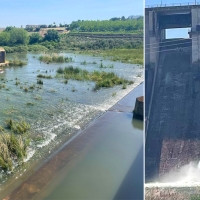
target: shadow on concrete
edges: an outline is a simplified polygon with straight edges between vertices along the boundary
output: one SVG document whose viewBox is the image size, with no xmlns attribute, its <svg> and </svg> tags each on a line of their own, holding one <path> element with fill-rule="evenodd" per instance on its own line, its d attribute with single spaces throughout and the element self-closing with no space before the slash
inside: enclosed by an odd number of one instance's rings
<svg viewBox="0 0 200 200">
<path fill-rule="evenodd" d="M 138 154 L 134 160 L 129 170 L 124 179 L 115 196 L 113 199 L 114 200 L 143 200 L 144 198 L 144 175 L 143 171 L 144 167 L 143 162 L 143 146 L 142 146 Z"/>
</svg>

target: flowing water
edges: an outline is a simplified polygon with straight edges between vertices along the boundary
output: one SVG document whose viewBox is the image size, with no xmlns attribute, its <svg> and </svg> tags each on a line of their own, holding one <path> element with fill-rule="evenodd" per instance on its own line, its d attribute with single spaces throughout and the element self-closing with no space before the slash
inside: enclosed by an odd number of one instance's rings
<svg viewBox="0 0 200 200">
<path fill-rule="evenodd" d="M 4 85 L 0 90 L 0 125 L 3 126 L 6 119 L 10 118 L 19 120 L 23 118 L 24 119 L 31 124 L 31 137 L 35 139 L 32 141 L 28 151 L 28 156 L 26 160 L 36 160 L 45 158 L 47 152 L 50 153 L 60 143 L 87 126 L 90 121 L 98 117 L 135 87 L 142 81 L 142 69 L 140 66 L 131 64 L 126 64 L 119 62 L 113 62 L 109 60 L 104 60 L 100 57 L 95 57 L 84 55 L 78 55 L 71 53 L 61 53 L 62 56 L 72 57 L 73 61 L 72 63 L 54 64 L 56 63 L 50 64 L 41 63 L 37 58 L 42 54 L 16 54 L 7 54 L 7 60 L 17 57 L 22 60 L 27 61 L 27 65 L 22 67 L 17 67 L 7 68 L 4 73 L 0 73 L 0 85 Z M 57 68 L 67 66 L 72 65 L 90 71 L 97 70 L 102 71 L 113 72 L 122 77 L 134 81 L 134 85 L 128 85 L 126 89 L 122 89 L 122 86 L 116 86 L 112 88 L 103 89 L 93 92 L 94 82 L 82 82 L 70 80 L 69 79 L 68 84 L 64 84 L 62 79 L 57 78 L 49 79 L 43 79 L 44 85 L 37 85 L 37 75 L 40 74 L 55 76 Z M 7 179 L 14 176 L 15 172 L 25 170 L 25 166 L 22 167 L 16 167 L 13 173 L 1 171 L 0 174 L 0 184 L 2 188 Z M 106 66 L 114 64 L 114 68 L 98 68 L 101 62 Z M 80 64 L 84 61 L 88 62 L 85 66 Z M 34 85 L 34 89 L 29 89 L 29 87 Z M 20 82 L 20 84 L 16 86 L 16 81 Z M 28 88 L 28 92 L 25 92 L 24 88 Z M 95 62 L 98 64 L 91 64 Z"/>
<path fill-rule="evenodd" d="M 105 123 L 101 128 L 97 130 L 98 134 L 97 139 L 92 147 L 85 152 L 87 153 L 82 152 L 83 155 L 79 155 L 76 159 L 76 163 L 70 169 L 68 164 L 57 175 L 34 199 L 39 200 L 43 199 L 48 200 L 53 200 L 57 199 L 61 200 L 70 199 L 85 199 L 90 200 L 97 199 L 95 200 L 108 199 L 132 199 L 139 200 L 143 199 L 143 167 L 142 169 L 143 161 L 143 125 L 142 121 L 134 119 L 131 124 L 132 114 L 117 113 L 115 116 L 107 112 L 102 118 L 106 118 L 109 123 Z M 115 124 L 115 128 L 113 128 L 113 124 Z M 110 119 L 107 119 L 109 115 Z M 126 129 L 123 129 L 125 125 Z"/>
<path fill-rule="evenodd" d="M 200 186 L 199 175 L 200 177 L 200 161 L 199 163 L 193 162 L 190 163 L 181 167 L 177 170 L 173 170 L 171 171 L 167 174 L 158 182 L 154 181 L 156 182 L 147 183 L 146 182 L 145 187 L 149 188 L 158 187 L 163 187 L 161 188 L 168 187 L 166 188 L 175 187 L 195 187 Z"/>
</svg>

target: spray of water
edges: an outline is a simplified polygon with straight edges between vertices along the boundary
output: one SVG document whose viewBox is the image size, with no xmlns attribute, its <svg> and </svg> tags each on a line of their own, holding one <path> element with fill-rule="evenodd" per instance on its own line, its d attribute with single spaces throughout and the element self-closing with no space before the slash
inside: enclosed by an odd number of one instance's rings
<svg viewBox="0 0 200 200">
<path fill-rule="evenodd" d="M 148 183 L 147 182 L 146 187 L 189 187 L 200 186 L 200 160 L 198 163 L 192 162 L 186 165 L 181 167 L 177 170 L 175 170 L 171 171 L 162 178 L 161 179 L 159 182 Z"/>
</svg>

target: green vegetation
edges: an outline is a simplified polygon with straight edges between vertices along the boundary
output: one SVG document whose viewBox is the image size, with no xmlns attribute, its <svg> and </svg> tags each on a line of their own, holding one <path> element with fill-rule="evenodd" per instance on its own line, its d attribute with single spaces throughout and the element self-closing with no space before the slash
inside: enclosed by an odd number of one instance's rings
<svg viewBox="0 0 200 200">
<path fill-rule="evenodd" d="M 89 72 L 87 70 L 83 70 L 79 68 L 75 68 L 72 66 L 68 66 L 70 67 L 66 67 L 63 69 L 59 68 L 57 71 L 58 74 L 63 74 L 63 76 L 66 80 L 71 79 L 81 81 L 94 81 L 96 84 L 94 88 L 94 90 L 97 90 L 104 87 L 112 87 L 116 85 L 129 84 L 133 84 L 133 81 L 130 81 L 123 78 L 118 77 L 117 75 L 112 72 L 97 71 Z M 60 75 L 57 76 L 60 77 Z"/>
<path fill-rule="evenodd" d="M 191 195 L 191 198 L 189 199 L 194 200 L 200 200 L 200 195 Z"/>
<path fill-rule="evenodd" d="M 39 78 L 41 78 L 52 79 L 52 76 L 50 75 L 44 75 L 40 74 L 36 76 Z"/>
<path fill-rule="evenodd" d="M 61 44 L 59 48 L 64 48 L 64 46 L 62 45 L 66 44 L 67 46 L 67 48 L 74 50 L 100 50 L 119 49 L 130 49 L 141 48 L 142 46 L 142 38 L 127 37 L 123 37 L 117 38 L 115 36 L 107 37 L 95 37 L 97 38 L 89 37 L 85 37 L 80 34 L 76 36 L 76 33 L 74 36 L 70 34 L 66 35 L 63 35 L 62 42 L 63 40 L 63 44 Z"/>
<path fill-rule="evenodd" d="M 47 40 L 48 41 L 52 41 L 59 42 L 60 41 L 60 37 L 58 33 L 59 32 L 53 29 L 49 29 L 51 30 L 48 30 L 46 34 L 45 33 L 44 41 Z"/>
<path fill-rule="evenodd" d="M 26 122 L 23 120 L 19 121 L 15 121 L 11 119 L 7 119 L 5 122 L 6 128 L 12 130 L 14 133 L 18 134 L 22 134 L 26 133 L 30 128 L 30 125 Z"/>
<path fill-rule="evenodd" d="M 47 52 L 50 50 L 72 50 L 81 51 L 85 53 L 99 54 L 105 56 L 109 56 L 114 61 L 119 61 L 127 63 L 143 64 L 143 52 L 142 48 L 143 44 L 143 17 L 139 17 L 135 19 L 127 19 L 123 16 L 118 18 L 116 17 L 112 18 L 109 20 L 99 20 L 95 21 L 85 20 L 80 20 L 72 22 L 70 26 L 70 34 L 59 34 L 57 30 L 51 29 L 47 30 L 46 34 L 42 37 L 39 32 L 35 32 L 29 35 L 27 31 L 21 28 L 7 27 L 4 31 L 0 33 L 0 46 L 4 47 L 7 53 L 18 52 L 26 52 L 31 51 L 36 52 L 38 51 L 43 52 Z M 59 56 L 54 56 L 41 56 L 40 61 L 48 63 L 55 62 L 61 63 L 64 62 L 71 62 L 72 60 Z M 83 62 L 81 64 L 85 65 L 87 63 Z M 56 25 L 54 23 L 53 27 Z"/>
<path fill-rule="evenodd" d="M 33 33 L 28 37 L 30 37 L 29 44 L 41 43 L 39 42 L 41 42 L 43 38 L 42 37 L 39 33 Z"/>
<path fill-rule="evenodd" d="M 35 52 L 47 52 L 49 49 L 44 46 L 37 44 L 35 45 L 28 45 L 24 46 L 26 45 L 22 46 L 22 45 L 10 47 L 11 46 L 4 46 L 4 48 L 6 52 L 7 53 L 22 52 L 26 52 L 30 51 Z"/>
<path fill-rule="evenodd" d="M 29 36 L 27 31 L 22 28 L 8 27 L 4 30 L 4 31 L 0 33 L 0 46 L 14 46 L 19 45 L 36 44 L 45 41 L 52 41 L 59 42 L 60 40 L 60 36 L 57 31 L 52 29 L 48 30 L 43 39 L 39 33 L 33 33 Z"/>
<path fill-rule="evenodd" d="M 138 64 L 142 65 L 143 63 L 143 49 L 141 48 L 137 48 L 139 49 L 117 49 L 101 51 L 101 52 L 97 54 L 99 54 L 103 56 L 106 56 L 111 57 L 111 60 L 116 61 L 120 61 L 126 63 Z"/>
<path fill-rule="evenodd" d="M 4 169 L 8 170 L 12 170 L 13 168 L 13 161 L 18 162 L 16 163 L 21 164 L 26 157 L 27 155 L 26 151 L 28 146 L 30 142 L 27 131 L 30 129 L 30 125 L 26 122 L 23 120 L 19 121 L 15 121 L 11 119 L 9 119 L 5 121 L 5 128 L 10 130 L 10 133 L 4 132 L 4 130 L 1 126 L 0 143 L 0 166 Z"/>
<path fill-rule="evenodd" d="M 40 56 L 39 59 L 41 62 L 50 63 L 54 62 L 55 63 L 61 63 L 68 62 L 72 62 L 72 58 L 70 57 L 65 57 L 54 54 L 52 55 L 48 55 Z"/>
<path fill-rule="evenodd" d="M 9 60 L 9 66 L 22 66 L 27 65 L 27 63 L 16 58 L 12 59 L 14 60 Z"/>
<path fill-rule="evenodd" d="M 37 84 L 43 85 L 43 81 L 40 79 L 38 79 L 37 82 Z"/>
<path fill-rule="evenodd" d="M 100 66 L 98 67 L 101 68 L 114 68 L 114 65 L 112 64 L 107 66 L 105 65 L 101 62 Z"/>
<path fill-rule="evenodd" d="M 129 19 L 121 20 L 120 18 L 115 20 L 111 19 L 112 20 L 101 20 L 103 21 L 97 20 L 98 21 L 88 20 L 82 21 L 80 20 L 72 22 L 70 26 L 70 30 L 73 31 L 78 32 L 76 31 L 85 32 L 103 32 L 107 31 L 112 32 L 137 32 L 142 30 L 143 28 L 143 18 L 141 17 L 137 19 Z"/>
<path fill-rule="evenodd" d="M 21 28 L 9 27 L 7 27 L 4 31 L 0 33 L 0 46 L 7 46 L 20 45 L 24 45 L 28 44 L 29 40 L 28 32 Z"/>
</svg>

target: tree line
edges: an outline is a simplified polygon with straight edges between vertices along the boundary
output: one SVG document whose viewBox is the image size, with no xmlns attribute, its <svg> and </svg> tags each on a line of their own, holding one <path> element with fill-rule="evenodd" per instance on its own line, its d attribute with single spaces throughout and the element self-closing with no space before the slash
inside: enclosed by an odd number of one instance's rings
<svg viewBox="0 0 200 200">
<path fill-rule="evenodd" d="M 124 20 L 116 18 L 112 18 L 109 20 L 101 20 L 93 21 L 95 20 L 90 20 L 82 21 L 84 20 L 73 21 L 70 25 L 69 29 L 72 31 L 87 32 L 130 32 L 141 31 L 143 28 L 143 17 L 140 17 L 136 19 L 124 19 Z"/>
<path fill-rule="evenodd" d="M 2 32 L 0 34 L 0 46 L 7 46 L 24 45 L 38 43 L 46 41 L 53 41 L 58 42 L 60 41 L 60 37 L 57 31 L 52 29 L 48 30 L 44 37 L 43 37 L 38 33 L 34 33 L 29 36 L 28 32 L 22 28 L 10 27 L 6 27 L 6 29 Z"/>
</svg>

